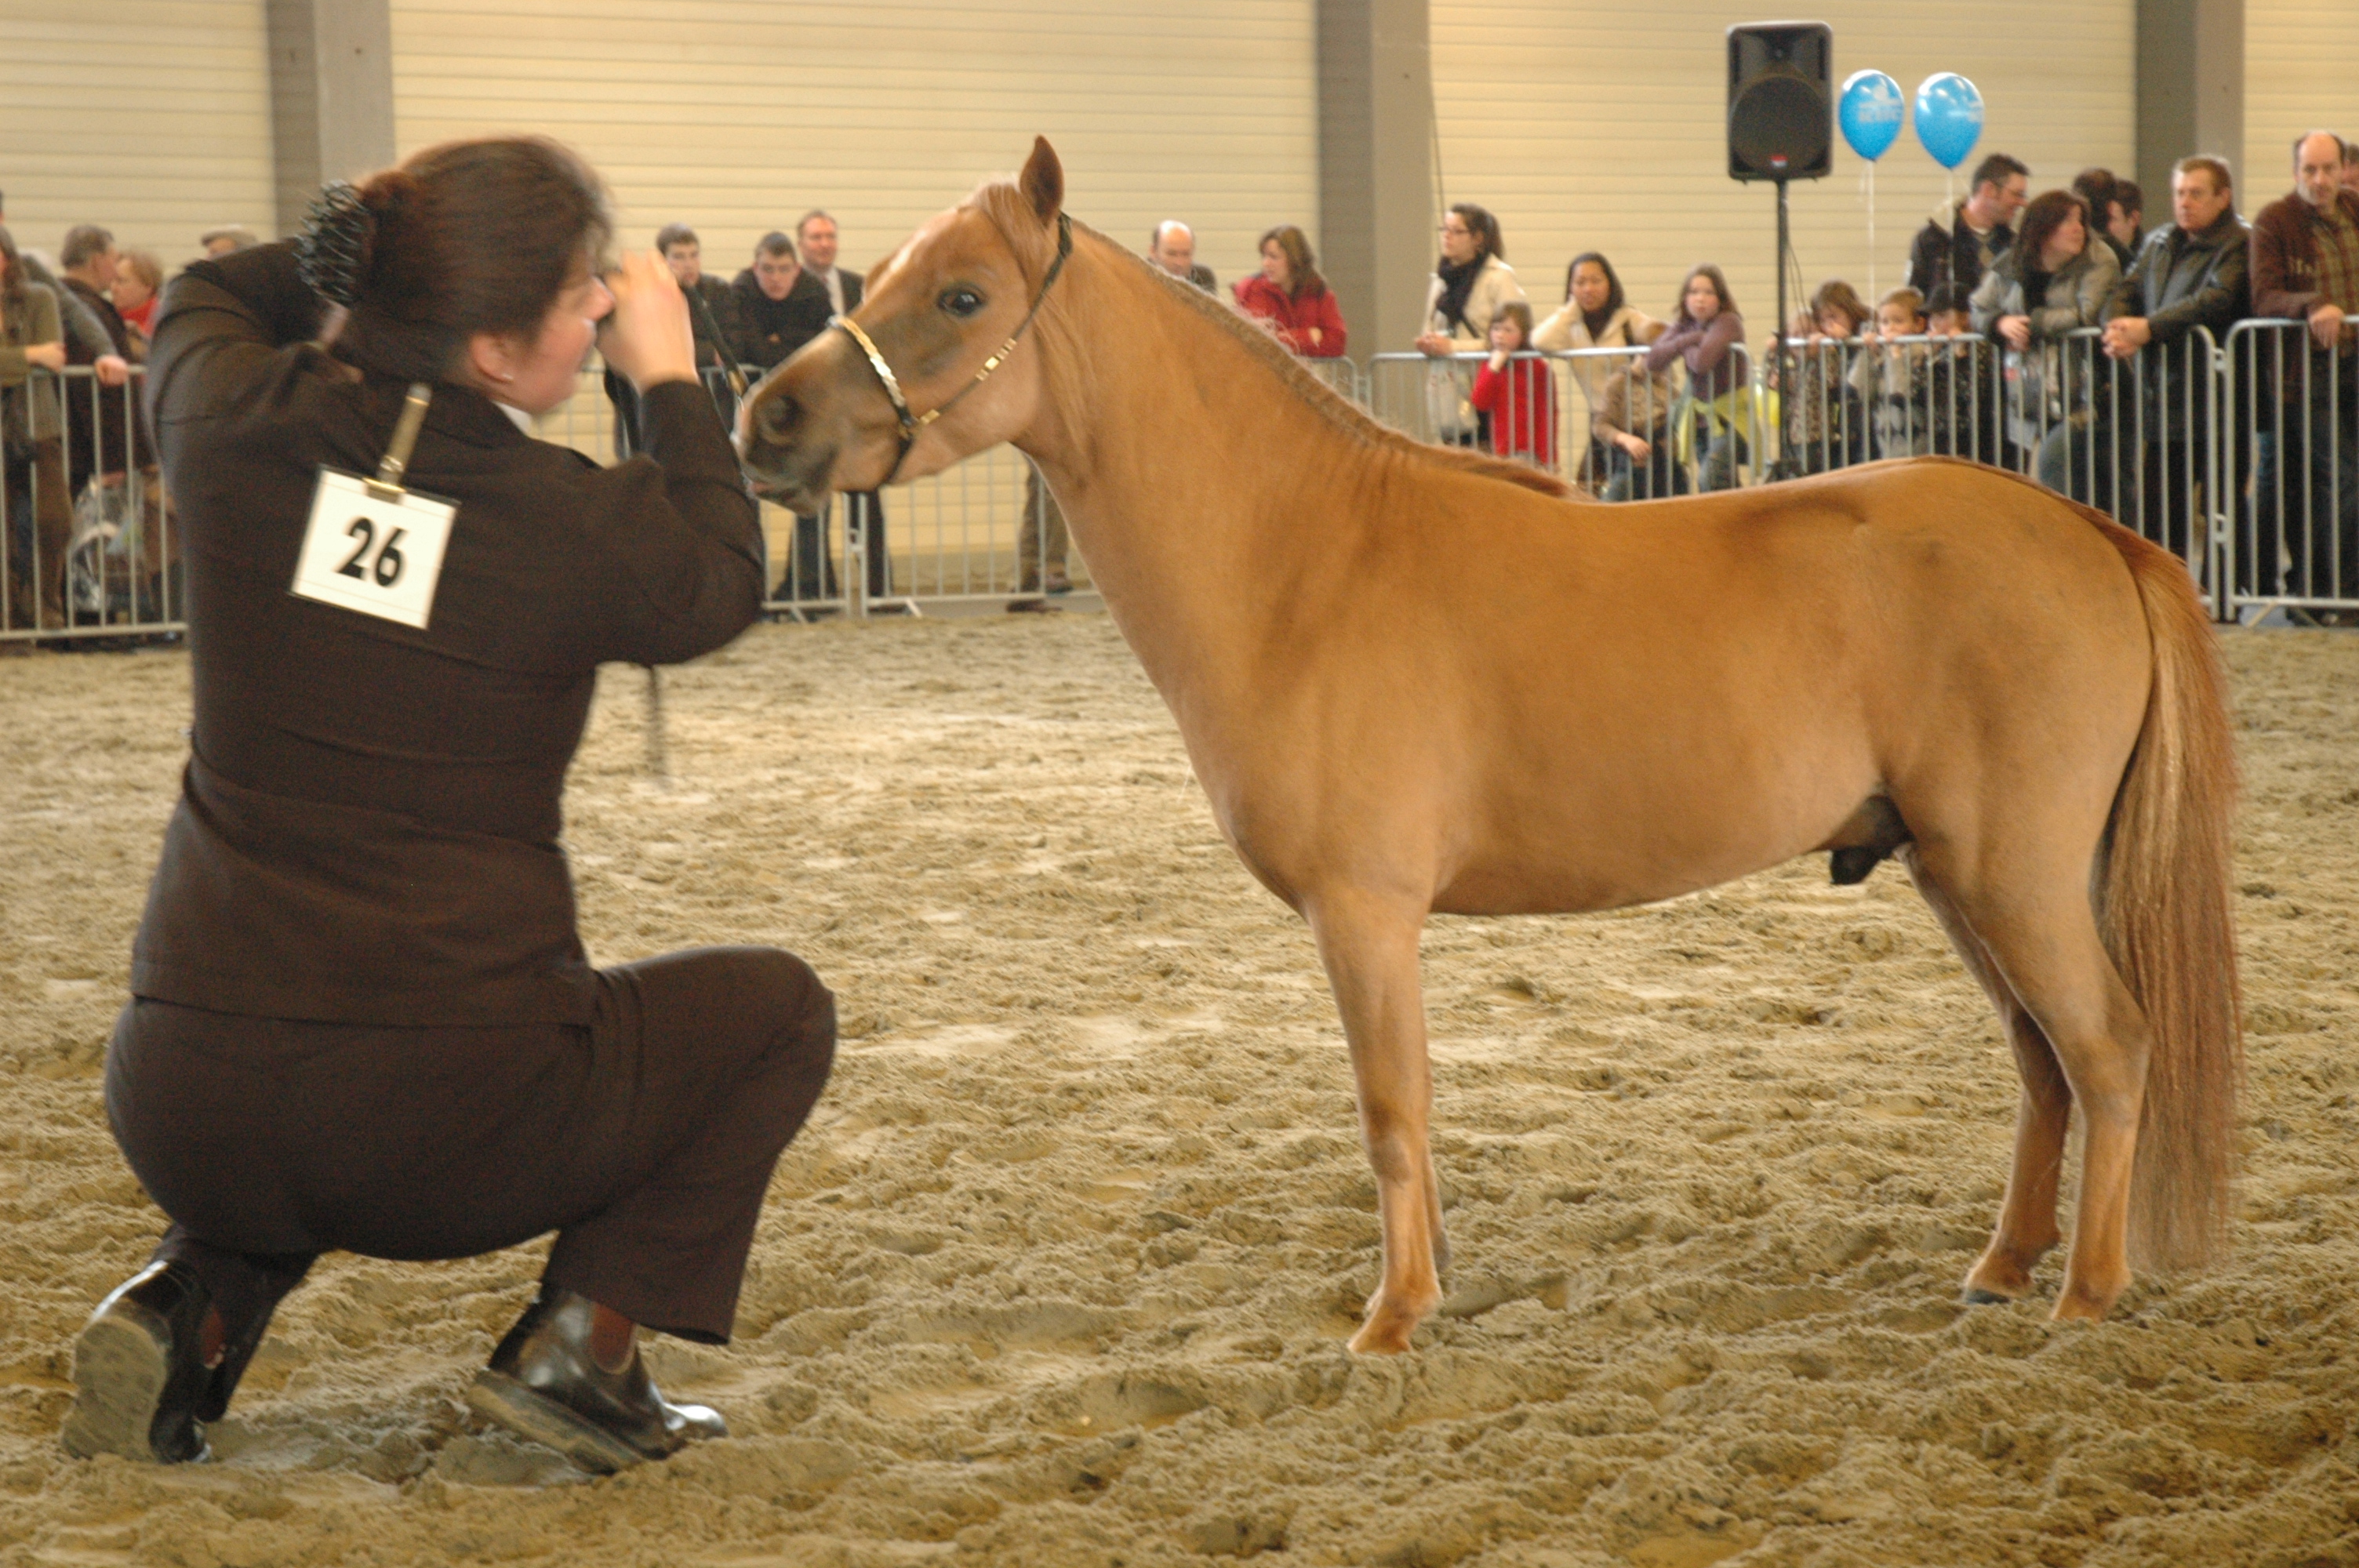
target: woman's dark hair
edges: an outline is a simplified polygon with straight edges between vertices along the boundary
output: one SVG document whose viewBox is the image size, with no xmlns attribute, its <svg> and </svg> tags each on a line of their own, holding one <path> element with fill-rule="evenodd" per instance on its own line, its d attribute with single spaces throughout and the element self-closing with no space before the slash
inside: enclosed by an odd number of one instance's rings
<svg viewBox="0 0 2359 1568">
<path fill-rule="evenodd" d="M 1626 299 L 1621 280 L 1607 258 L 1601 253 L 1591 251 L 1577 254 L 1567 266 L 1564 298 L 1571 301 L 1574 277 L 1579 268 L 1585 263 L 1593 263 L 1602 270 L 1609 283 L 1609 293 L 1604 309 L 1608 317 L 1625 307 Z"/>
<path fill-rule="evenodd" d="M 1692 283 L 1699 276 L 1709 279 L 1720 302 L 1720 314 L 1741 315 L 1729 288 L 1723 271 L 1717 265 L 1706 263 L 1694 265 L 1682 280 L 1674 314 L 1677 320 L 1692 320 L 1688 314 L 1686 297 Z"/>
<path fill-rule="evenodd" d="M 474 334 L 534 336 L 565 288 L 599 264 L 613 232 L 603 184 L 577 154 L 545 137 L 511 137 L 448 142 L 424 150 L 361 184 L 356 196 L 371 218 L 353 267 L 353 312 L 340 342 L 385 370 L 421 380 L 443 375 Z"/>
<path fill-rule="evenodd" d="M 1456 203 L 1447 210 L 1464 221 L 1478 243 L 1478 260 L 1493 257 L 1505 261 L 1504 241 L 1498 221 L 1487 209 L 1473 203 Z"/>
<path fill-rule="evenodd" d="M 1271 228 L 1261 236 L 1256 249 L 1276 243 L 1286 258 L 1290 276 L 1288 293 L 1293 299 L 1314 298 L 1326 293 L 1327 286 L 1315 265 L 1315 258 L 1305 234 L 1299 227 L 1288 224 Z"/>
<path fill-rule="evenodd" d="M 2067 219 L 2077 211 L 2084 223 L 2084 248 L 2089 242 L 2091 226 L 2086 203 L 2079 194 L 2067 189 L 2046 191 L 2032 200 L 2024 210 L 2018 236 L 2014 243 L 2013 252 L 2020 257 L 2018 271 L 2025 275 L 2044 270 L 2042 258 L 2047 243 Z"/>
</svg>

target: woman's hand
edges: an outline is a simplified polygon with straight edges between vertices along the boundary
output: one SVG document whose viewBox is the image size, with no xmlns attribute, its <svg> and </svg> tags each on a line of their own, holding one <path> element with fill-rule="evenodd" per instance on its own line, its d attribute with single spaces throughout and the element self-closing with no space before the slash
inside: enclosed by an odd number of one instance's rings
<svg viewBox="0 0 2359 1568">
<path fill-rule="evenodd" d="M 2019 351 L 2027 351 L 2031 344 L 2030 323 L 2027 315 L 2001 316 L 1995 323 L 1996 330 L 2004 341 Z"/>
<path fill-rule="evenodd" d="M 599 348 L 608 365 L 624 373 L 640 392 L 668 381 L 697 381 L 691 326 L 684 299 L 669 267 L 653 250 L 625 254 L 618 269 L 605 279 L 615 306 L 599 328 Z"/>
<path fill-rule="evenodd" d="M 61 341 L 26 346 L 24 352 L 28 364 L 54 372 L 62 371 L 66 363 L 66 351 Z"/>
<path fill-rule="evenodd" d="M 1650 443 L 1634 434 L 1617 431 L 1613 438 L 1616 445 L 1632 458 L 1642 460 L 1649 456 L 1651 449 Z"/>
<path fill-rule="evenodd" d="M 1456 351 L 1457 345 L 1451 338 L 1442 333 L 1429 331 L 1419 336 L 1415 342 L 1415 348 L 1430 356 L 1439 358 L 1452 355 Z"/>
</svg>

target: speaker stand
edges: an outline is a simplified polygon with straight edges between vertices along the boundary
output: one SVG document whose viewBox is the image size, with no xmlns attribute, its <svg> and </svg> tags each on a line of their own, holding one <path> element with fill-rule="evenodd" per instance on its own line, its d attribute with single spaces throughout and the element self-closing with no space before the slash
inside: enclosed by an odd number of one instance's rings
<svg viewBox="0 0 2359 1568">
<path fill-rule="evenodd" d="M 1784 429 L 1786 403 L 1795 395 L 1789 370 L 1787 256 L 1789 251 L 1788 178 L 1775 178 L 1777 211 L 1776 309 L 1773 335 L 1773 360 L 1777 393 L 1777 415 L 1774 435 L 1778 457 L 1767 468 L 1768 480 L 1775 481 L 1798 476 L 1793 455 L 1788 451 Z"/>
</svg>

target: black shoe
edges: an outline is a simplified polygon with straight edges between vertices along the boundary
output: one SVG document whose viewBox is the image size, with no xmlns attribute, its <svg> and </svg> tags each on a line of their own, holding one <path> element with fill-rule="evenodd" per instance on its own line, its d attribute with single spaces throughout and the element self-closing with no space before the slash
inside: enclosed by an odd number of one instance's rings
<svg viewBox="0 0 2359 1568">
<path fill-rule="evenodd" d="M 594 1305 L 587 1297 L 543 1285 L 538 1298 L 509 1331 L 469 1390 L 469 1403 L 482 1415 L 513 1431 L 559 1450 L 585 1469 L 606 1474 L 648 1460 L 667 1457 L 691 1442 L 727 1436 L 725 1422 L 710 1408 L 666 1402 L 648 1377 L 636 1346 L 628 1368 L 617 1374 L 601 1368 L 589 1349 Z"/>
<path fill-rule="evenodd" d="M 107 1453 L 139 1461 L 179 1463 L 205 1459 L 209 1453 L 198 1413 L 213 1379 L 201 1359 L 201 1332 L 212 1303 L 193 1271 L 182 1264 L 158 1262 L 145 1268 L 103 1301 L 78 1337 L 75 1347 L 76 1400 L 60 1433 L 65 1449 L 80 1458 Z"/>
</svg>

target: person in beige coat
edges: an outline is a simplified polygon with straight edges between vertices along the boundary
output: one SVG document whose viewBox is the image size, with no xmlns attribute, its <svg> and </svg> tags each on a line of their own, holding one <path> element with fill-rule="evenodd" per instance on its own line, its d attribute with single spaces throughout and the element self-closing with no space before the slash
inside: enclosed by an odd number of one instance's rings
<svg viewBox="0 0 2359 1568">
<path fill-rule="evenodd" d="M 1452 366 L 1451 356 L 1487 351 L 1489 328 L 1503 304 L 1526 297 L 1504 254 L 1504 242 L 1496 217 L 1480 206 L 1462 202 L 1450 207 L 1440 231 L 1442 255 L 1429 287 L 1425 328 L 1414 345 L 1433 360 L 1427 384 L 1428 412 L 1434 438 L 1445 444 L 1473 445 L 1484 442 L 1488 433 L 1468 402 L 1473 369 Z"/>
<path fill-rule="evenodd" d="M 1576 256 L 1568 267 L 1564 305 L 1536 328 L 1531 346 L 1543 351 L 1567 352 L 1650 345 L 1664 330 L 1664 323 L 1629 306 L 1617 274 L 1602 253 L 1587 252 Z M 1569 363 L 1570 377 L 1580 396 L 1566 400 L 1565 453 L 1584 460 L 1576 476 L 1593 491 L 1601 488 L 1610 469 L 1609 437 L 1598 423 L 1609 384 L 1630 366 L 1623 357 L 1599 354 L 1573 358 Z M 1641 395 L 1638 416 L 1643 426 L 1652 410 L 1667 411 L 1675 391 L 1669 374 L 1651 379 L 1652 398 Z"/>
<path fill-rule="evenodd" d="M 66 362 L 58 298 L 48 287 L 29 279 L 11 235 L 0 227 L 0 447 L 5 447 L 5 485 L 10 525 L 5 541 L 11 596 L 0 608 L 0 627 L 17 631 L 36 625 L 37 599 L 43 623 L 61 627 L 64 623 L 63 581 L 71 520 L 64 459 L 60 400 L 55 384 L 31 384 L 32 371 L 60 372 Z M 26 510 L 31 514 L 31 527 L 23 525 Z"/>
</svg>

